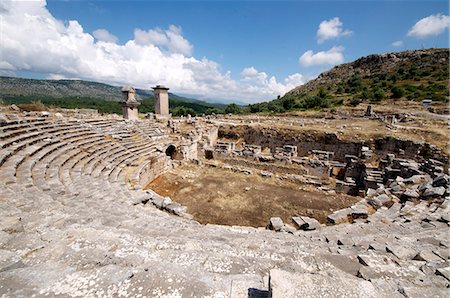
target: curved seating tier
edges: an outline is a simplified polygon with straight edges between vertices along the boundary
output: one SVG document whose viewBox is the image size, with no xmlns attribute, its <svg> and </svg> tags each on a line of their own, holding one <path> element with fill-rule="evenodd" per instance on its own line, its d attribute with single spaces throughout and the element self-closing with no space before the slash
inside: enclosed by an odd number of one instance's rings
<svg viewBox="0 0 450 298">
<path fill-rule="evenodd" d="M 138 126 L 123 120 L 111 119 L 93 119 L 77 120 L 43 117 L 19 117 L 16 119 L 1 123 L 0 138 L 0 164 L 2 183 L 6 185 L 18 183 L 46 191 L 53 190 L 60 194 L 66 192 L 77 192 L 78 181 L 85 176 L 91 176 L 98 179 L 103 183 L 117 183 L 122 186 L 126 183 L 125 169 L 129 167 L 139 168 L 137 161 L 145 162 L 145 158 L 157 153 L 155 140 L 167 137 L 164 131 L 148 122 L 144 130 L 142 123 Z"/>
</svg>

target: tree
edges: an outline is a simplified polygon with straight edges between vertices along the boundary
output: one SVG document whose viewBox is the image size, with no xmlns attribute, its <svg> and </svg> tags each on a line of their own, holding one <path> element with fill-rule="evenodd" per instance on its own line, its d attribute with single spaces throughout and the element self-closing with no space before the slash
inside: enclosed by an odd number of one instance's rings
<svg viewBox="0 0 450 298">
<path fill-rule="evenodd" d="M 233 103 L 231 104 L 229 104 L 225 109 L 225 113 L 230 114 L 230 113 L 233 114 L 239 114 L 241 112 L 240 108 L 237 104 Z"/>
<path fill-rule="evenodd" d="M 295 105 L 295 99 L 293 98 L 285 98 L 284 100 L 283 98 L 282 104 L 284 109 L 287 110 L 291 110 Z"/>
<path fill-rule="evenodd" d="M 172 110 L 173 117 L 174 116 L 185 116 L 190 115 L 195 116 L 196 114 L 196 112 L 191 108 L 181 107 L 177 107 Z"/>
<path fill-rule="evenodd" d="M 404 96 L 404 93 L 403 89 L 397 86 L 393 86 L 391 89 L 392 94 L 391 98 L 395 98 L 396 99 L 400 98 Z"/>
<path fill-rule="evenodd" d="M 380 101 L 384 99 L 385 98 L 385 94 L 383 90 L 381 89 L 379 89 L 375 91 L 374 96 L 374 97 L 376 101 Z"/>
</svg>

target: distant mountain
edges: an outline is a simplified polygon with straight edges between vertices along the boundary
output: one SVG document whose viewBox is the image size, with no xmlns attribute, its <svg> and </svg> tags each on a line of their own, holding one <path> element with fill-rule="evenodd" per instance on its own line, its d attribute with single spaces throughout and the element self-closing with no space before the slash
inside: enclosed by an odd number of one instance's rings
<svg viewBox="0 0 450 298">
<path fill-rule="evenodd" d="M 321 74 L 317 78 L 286 93 L 282 98 L 266 103 L 250 105 L 250 112 L 257 112 L 267 111 L 282 112 L 290 110 L 320 108 L 345 104 L 355 105 L 363 101 L 377 103 L 386 100 L 393 100 L 402 99 L 419 101 L 425 99 L 436 101 L 447 102 L 449 98 L 448 86 L 449 76 L 448 68 L 449 62 L 449 49 L 426 49 L 371 55 L 360 58 L 355 61 L 339 65 Z"/>
<path fill-rule="evenodd" d="M 54 105 L 64 107 L 79 107 L 113 106 L 104 102 L 102 101 L 117 102 L 121 101 L 121 87 L 95 82 L 79 80 L 42 80 L 0 76 L 0 98 L 9 103 L 26 103 L 38 100 L 46 104 Z M 180 108 L 191 109 L 197 113 L 205 113 L 208 109 L 217 111 L 226 108 L 223 104 L 210 103 L 169 93 L 170 103 L 171 108 Z M 140 89 L 136 89 L 137 99 L 142 101 L 147 110 L 151 110 L 154 100 L 153 90 Z M 104 111 L 109 112 L 118 110 L 109 108 Z M 95 100 L 100 101 L 96 103 Z"/>
</svg>

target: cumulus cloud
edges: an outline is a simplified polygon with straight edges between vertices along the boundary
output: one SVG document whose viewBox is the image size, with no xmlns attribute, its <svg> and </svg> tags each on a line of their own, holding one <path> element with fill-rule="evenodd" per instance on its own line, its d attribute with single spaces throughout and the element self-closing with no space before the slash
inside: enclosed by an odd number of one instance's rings
<svg viewBox="0 0 450 298">
<path fill-rule="evenodd" d="M 117 43 L 118 39 L 117 37 L 110 33 L 105 29 L 98 29 L 94 31 L 93 32 L 93 36 L 97 39 L 101 41 L 115 43 Z"/>
<path fill-rule="evenodd" d="M 319 28 L 316 35 L 318 43 L 322 43 L 327 40 L 331 39 L 335 39 L 341 37 L 348 36 L 352 34 L 352 31 L 343 29 L 343 24 L 340 20 L 338 16 L 329 20 L 325 20 L 323 21 L 319 24 Z"/>
<path fill-rule="evenodd" d="M 166 29 L 155 28 L 151 29 L 134 29 L 134 38 L 119 45 L 114 35 L 103 29 L 97 30 L 91 34 L 85 31 L 80 23 L 75 20 L 64 21 L 54 18 L 47 9 L 45 1 L 0 1 L 0 9 L 2 20 L 2 43 L 0 49 L 0 73 L 12 73 L 18 71 L 32 71 L 50 78 L 77 78 L 104 82 L 117 85 L 131 84 L 139 88 L 148 88 L 157 84 L 163 84 L 169 86 L 173 92 L 204 98 L 239 100 L 250 102 L 272 99 L 281 94 L 304 82 L 304 78 L 299 74 L 290 75 L 286 79 L 279 81 L 274 77 L 250 67 L 242 71 L 240 80 L 233 79 L 229 71 L 223 71 L 219 64 L 206 58 L 198 59 L 192 56 L 193 45 L 183 36 L 181 28 L 173 25 Z"/>
<path fill-rule="evenodd" d="M 253 90 L 258 90 L 263 93 L 269 95 L 273 95 L 273 91 L 278 95 L 284 95 L 288 91 L 296 87 L 305 83 L 305 79 L 302 74 L 296 73 L 292 74 L 285 78 L 283 83 L 277 81 L 276 77 L 272 76 L 270 77 L 264 72 L 260 72 L 254 66 L 245 68 L 241 72 L 241 76 L 243 81 L 251 83 L 251 84 L 246 86 L 246 89 L 249 93 Z"/>
<path fill-rule="evenodd" d="M 181 28 L 171 24 L 167 30 L 163 30 L 159 28 L 151 29 L 147 31 L 140 29 L 135 29 L 134 34 L 136 43 L 143 46 L 148 45 L 154 45 L 173 53 L 178 53 L 189 56 L 192 54 L 193 46 L 182 36 L 182 32 Z"/>
<path fill-rule="evenodd" d="M 264 83 L 267 79 L 268 75 L 264 72 L 260 72 L 253 67 L 247 67 L 249 68 L 244 68 L 241 73 L 241 75 L 245 81 L 253 81 L 259 83 Z"/>
<path fill-rule="evenodd" d="M 334 65 L 342 63 L 344 61 L 344 57 L 342 52 L 344 51 L 344 47 L 340 46 L 336 46 L 327 51 L 322 51 L 315 53 L 311 50 L 306 51 L 299 59 L 300 65 L 307 67 L 311 66 L 322 65 Z"/>
<path fill-rule="evenodd" d="M 399 41 L 395 41 L 391 43 L 393 44 L 390 44 L 395 47 L 402 47 L 403 45 L 403 41 L 397 40 Z"/>
<path fill-rule="evenodd" d="M 431 15 L 420 20 L 409 30 L 408 35 L 413 37 L 420 38 L 424 38 L 441 34 L 444 30 L 450 26 L 450 16 L 439 14 Z"/>
</svg>

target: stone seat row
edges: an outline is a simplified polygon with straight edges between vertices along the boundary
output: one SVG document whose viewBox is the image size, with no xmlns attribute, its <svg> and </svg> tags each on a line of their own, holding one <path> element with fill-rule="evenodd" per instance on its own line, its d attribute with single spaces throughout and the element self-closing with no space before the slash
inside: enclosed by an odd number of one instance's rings
<svg viewBox="0 0 450 298">
<path fill-rule="evenodd" d="M 95 177 L 103 176 L 116 183 L 120 175 L 124 176 L 124 168 L 139 159 L 133 156 L 135 155 L 142 158 L 155 152 L 155 144 L 142 141 L 134 144 L 131 140 L 122 144 L 105 139 L 83 123 L 90 123 L 88 125 L 105 124 L 105 121 L 72 121 L 68 123 L 61 123 L 53 124 L 45 119 L 36 119 L 36 121 L 27 121 L 25 126 L 17 127 L 19 121 L 3 124 L 3 128 L 11 128 L 9 133 L 4 135 L 4 140 L 0 163 L 2 170 L 3 181 L 10 183 L 17 181 L 28 183 L 35 177 L 44 189 L 48 189 L 44 180 L 56 177 L 60 167 L 70 162 L 62 156 L 69 156 L 71 160 L 79 157 L 81 161 L 75 160 L 72 169 L 86 175 L 91 174 Z M 43 129 L 29 126 L 34 122 L 42 124 Z M 71 175 L 66 173 L 66 178 Z M 108 121 L 109 124 L 116 121 Z"/>
</svg>

